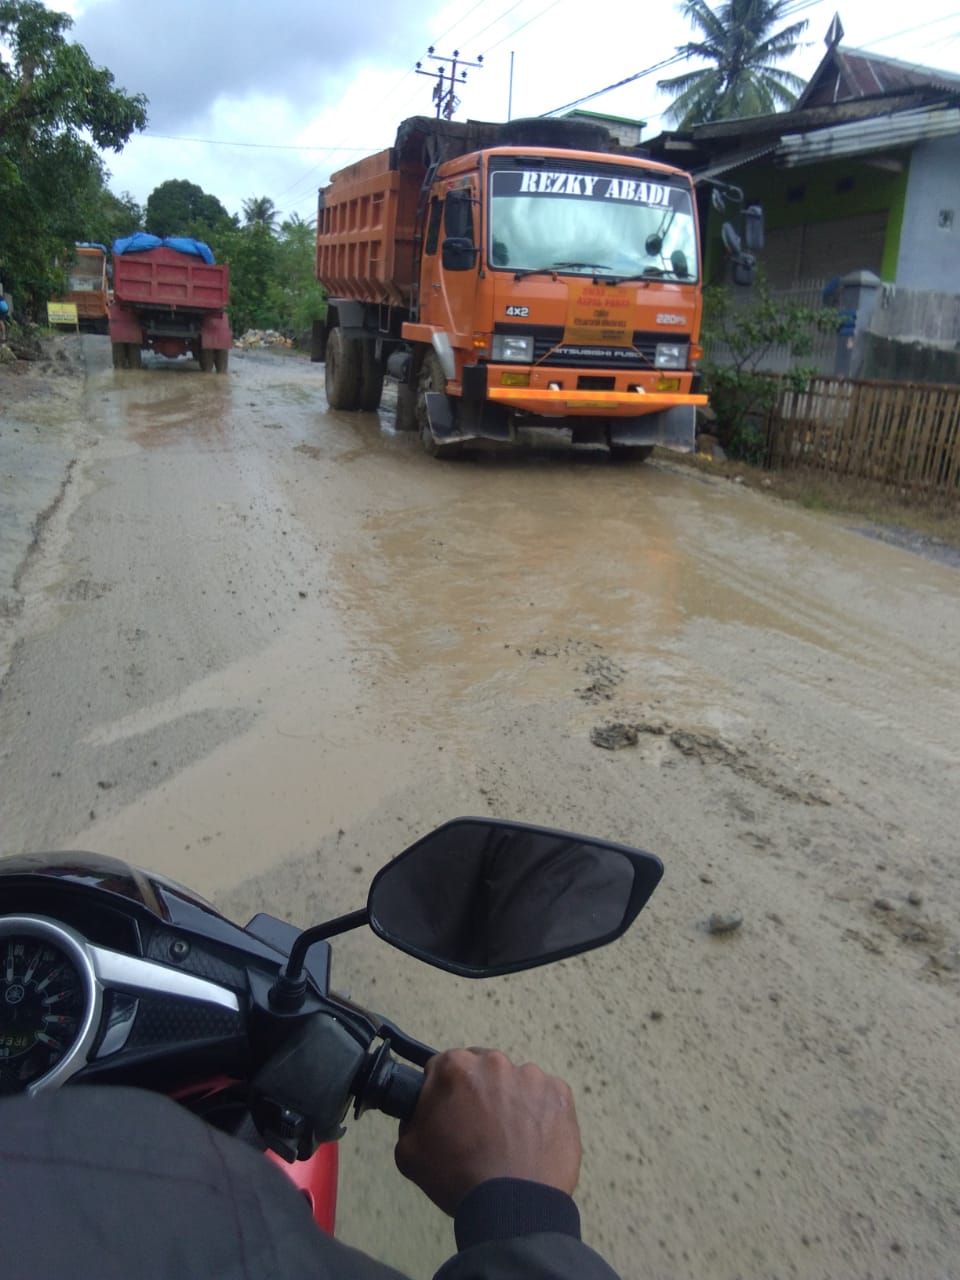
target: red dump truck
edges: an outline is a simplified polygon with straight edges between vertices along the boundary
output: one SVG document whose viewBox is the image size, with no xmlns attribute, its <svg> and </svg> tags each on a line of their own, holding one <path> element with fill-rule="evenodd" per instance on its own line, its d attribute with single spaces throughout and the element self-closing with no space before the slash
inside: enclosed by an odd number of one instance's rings
<svg viewBox="0 0 960 1280">
<path fill-rule="evenodd" d="M 110 332 L 114 368 L 140 368 L 141 351 L 147 349 L 169 358 L 187 354 L 196 358 L 203 372 L 227 372 L 232 336 L 225 309 L 229 300 L 229 267 L 215 264 L 208 246 L 199 241 L 171 238 L 164 240 L 141 233 L 113 243 L 113 301 L 110 311 Z"/>
<path fill-rule="evenodd" d="M 523 427 L 566 428 L 575 442 L 605 443 L 613 455 L 644 459 L 657 444 L 685 452 L 695 448 L 695 407 L 707 402 L 695 389 L 701 310 L 701 259 L 695 195 L 689 174 L 616 147 L 606 131 L 587 122 L 541 119 L 499 125 L 416 117 L 401 123 L 394 146 L 334 174 L 319 198 L 316 275 L 328 293 L 328 317 L 314 326 L 312 357 L 325 362 L 326 396 L 333 409 L 374 410 L 380 402 L 385 373 L 398 382 L 397 428 L 418 431 L 423 446 L 432 456 L 448 456 L 478 437 L 514 443 Z"/>
</svg>

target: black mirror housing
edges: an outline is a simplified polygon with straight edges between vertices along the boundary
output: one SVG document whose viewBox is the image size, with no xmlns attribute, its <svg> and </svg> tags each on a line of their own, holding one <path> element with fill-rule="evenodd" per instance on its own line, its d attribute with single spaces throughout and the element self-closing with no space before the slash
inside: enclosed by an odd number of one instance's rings
<svg viewBox="0 0 960 1280">
<path fill-rule="evenodd" d="M 461 271 L 470 270 L 475 264 L 479 250 L 475 247 L 470 239 L 459 237 L 449 237 L 442 242 L 442 265 L 445 271 Z"/>
<path fill-rule="evenodd" d="M 367 909 L 370 926 L 384 941 L 441 969 L 467 977 L 490 977 L 528 969 L 602 946 L 623 934 L 647 901 L 664 873 L 658 858 L 635 849 L 547 828 L 476 818 L 462 818 L 446 824 L 407 849 L 377 874 L 370 888 Z"/>
<path fill-rule="evenodd" d="M 763 250 L 765 241 L 765 221 L 763 208 L 755 203 L 744 208 L 742 216 L 743 220 L 743 241 L 745 249 L 754 254 Z"/>
</svg>

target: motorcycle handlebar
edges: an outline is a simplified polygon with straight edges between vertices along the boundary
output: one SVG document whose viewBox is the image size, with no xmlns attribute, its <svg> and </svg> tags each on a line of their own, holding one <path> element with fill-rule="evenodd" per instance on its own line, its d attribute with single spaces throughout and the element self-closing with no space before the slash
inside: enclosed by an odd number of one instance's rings
<svg viewBox="0 0 960 1280">
<path fill-rule="evenodd" d="M 355 1118 L 373 1108 L 404 1122 L 410 1120 L 414 1114 L 423 1084 L 424 1077 L 422 1071 L 399 1061 L 390 1051 L 389 1042 L 384 1041 L 371 1056 L 359 1080 L 354 1084 Z"/>
<path fill-rule="evenodd" d="M 412 1119 L 423 1085 L 424 1077 L 420 1070 L 396 1061 L 391 1061 L 375 1105 L 380 1111 L 403 1122 Z"/>
</svg>

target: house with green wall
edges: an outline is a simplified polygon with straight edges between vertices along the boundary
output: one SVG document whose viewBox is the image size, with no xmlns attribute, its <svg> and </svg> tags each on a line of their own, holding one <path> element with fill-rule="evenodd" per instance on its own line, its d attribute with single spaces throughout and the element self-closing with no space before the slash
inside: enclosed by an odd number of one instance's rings
<svg viewBox="0 0 960 1280">
<path fill-rule="evenodd" d="M 730 278 L 720 231 L 724 220 L 735 221 L 736 204 L 718 212 L 709 197 L 716 184 L 729 184 L 742 192 L 745 202 L 763 205 L 766 218 L 766 243 L 761 259 L 770 284 L 779 289 L 795 289 L 865 269 L 896 288 L 960 295 L 960 76 L 832 44 L 795 107 L 791 111 L 666 132 L 644 143 L 652 158 L 690 170 L 700 192 L 706 282 L 717 283 Z"/>
</svg>

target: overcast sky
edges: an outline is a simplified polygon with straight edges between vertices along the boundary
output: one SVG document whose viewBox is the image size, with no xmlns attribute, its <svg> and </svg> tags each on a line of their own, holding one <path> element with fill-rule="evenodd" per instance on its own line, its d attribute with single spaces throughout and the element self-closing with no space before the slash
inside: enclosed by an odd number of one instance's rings
<svg viewBox="0 0 960 1280">
<path fill-rule="evenodd" d="M 115 192 L 129 191 L 141 204 L 163 180 L 186 177 L 217 197 L 233 213 L 248 196 L 269 196 L 283 215 L 315 216 L 317 189 L 332 172 L 362 155 L 392 144 L 398 121 L 412 114 L 433 114 L 432 81 L 413 72 L 416 61 L 436 70 L 427 57 L 428 45 L 444 56 L 456 49 L 471 62 L 483 54 L 483 69 L 469 69 L 456 118 L 507 119 L 513 54 L 512 116 L 540 115 L 633 75 L 666 58 L 693 35 L 677 10 L 668 0 L 428 0 L 409 5 L 396 0 L 162 0 L 63 0 L 48 6 L 74 15 L 73 38 L 85 46 L 94 63 L 110 68 L 120 86 L 149 97 L 149 124 L 145 135 L 135 135 L 121 154 L 105 154 Z M 946 13 L 943 0 L 840 0 L 845 45 L 960 73 L 960 12 Z M 655 89 L 656 73 L 590 101 L 590 109 L 649 121 L 646 137 L 661 131 L 667 100 Z M 837 0 L 798 1 L 810 44 L 787 65 L 806 79 L 817 66 Z"/>
</svg>

